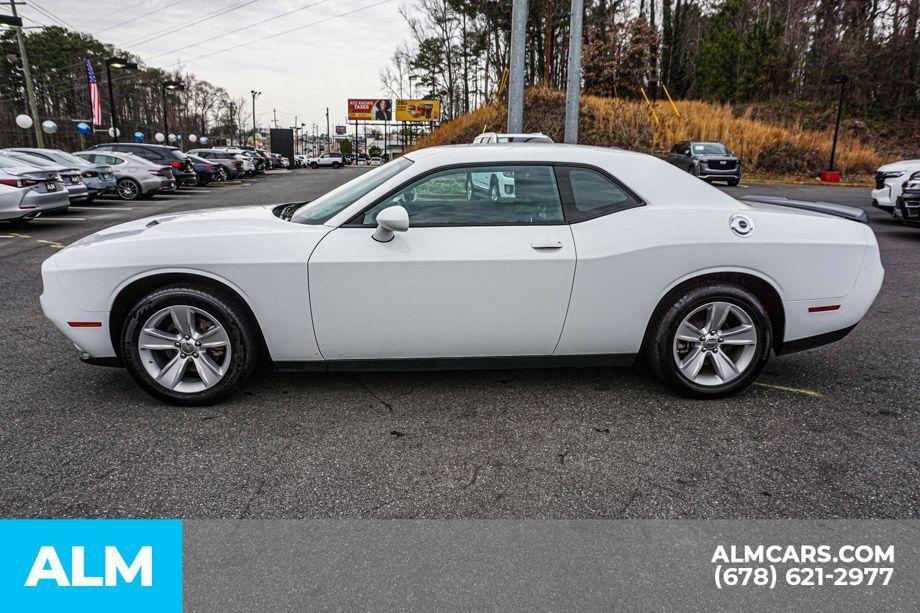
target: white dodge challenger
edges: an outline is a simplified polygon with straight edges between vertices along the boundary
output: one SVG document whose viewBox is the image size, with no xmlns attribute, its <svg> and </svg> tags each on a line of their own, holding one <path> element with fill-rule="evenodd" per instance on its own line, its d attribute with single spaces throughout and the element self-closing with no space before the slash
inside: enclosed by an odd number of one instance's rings
<svg viewBox="0 0 920 613">
<path fill-rule="evenodd" d="M 740 201 L 654 157 L 612 149 L 554 144 L 455 146 L 419 150 L 375 169 L 308 203 L 226 208 L 152 217 L 115 226 L 78 241 L 44 261 L 42 306 L 47 317 L 75 344 L 84 362 L 125 367 L 144 389 L 164 401 L 188 405 L 216 402 L 240 386 L 261 358 L 284 370 L 338 370 L 607 365 L 628 364 L 641 355 L 664 382 L 679 393 L 698 398 L 724 397 L 746 388 L 757 376 L 770 356 L 805 349 L 841 339 L 862 319 L 878 293 L 884 276 L 877 243 L 869 226 L 828 205 L 823 213 L 820 205 Z M 514 193 L 498 200 L 466 187 L 474 173 L 498 173 L 513 180 Z"/>
</svg>

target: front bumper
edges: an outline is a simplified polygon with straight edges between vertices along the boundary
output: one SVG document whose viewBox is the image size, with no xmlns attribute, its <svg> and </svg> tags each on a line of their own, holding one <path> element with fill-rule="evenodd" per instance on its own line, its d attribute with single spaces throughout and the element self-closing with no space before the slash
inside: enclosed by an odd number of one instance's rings
<svg viewBox="0 0 920 613">
<path fill-rule="evenodd" d="M 74 344 L 82 359 L 97 358 L 115 358 L 116 354 L 113 347 L 109 331 L 109 312 L 89 312 L 80 308 L 67 291 L 58 273 L 43 265 L 42 270 L 43 290 L 40 301 L 45 316 Z"/>
<path fill-rule="evenodd" d="M 903 178 L 900 177 L 886 180 L 882 186 L 871 191 L 872 205 L 887 212 L 893 212 L 896 206 L 897 199 L 900 194 L 899 181 L 903 183 Z"/>
<path fill-rule="evenodd" d="M 904 224 L 915 227 L 920 227 L 920 193 L 912 192 L 906 192 L 897 199 L 897 205 L 894 214 L 896 218 Z"/>
</svg>

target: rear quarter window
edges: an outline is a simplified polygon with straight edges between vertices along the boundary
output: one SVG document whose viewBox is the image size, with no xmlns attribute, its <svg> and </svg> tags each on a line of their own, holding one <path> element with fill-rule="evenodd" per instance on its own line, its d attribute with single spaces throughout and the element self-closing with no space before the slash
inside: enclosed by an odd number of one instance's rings
<svg viewBox="0 0 920 613">
<path fill-rule="evenodd" d="M 613 213 L 643 205 L 642 201 L 603 173 L 588 168 L 562 167 L 558 170 L 563 177 L 559 187 L 568 192 L 567 219 L 573 223 Z"/>
</svg>

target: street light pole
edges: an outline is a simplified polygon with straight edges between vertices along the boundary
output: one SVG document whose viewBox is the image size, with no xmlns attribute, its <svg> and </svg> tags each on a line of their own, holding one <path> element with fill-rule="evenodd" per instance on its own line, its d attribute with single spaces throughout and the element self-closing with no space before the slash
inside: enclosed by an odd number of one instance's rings
<svg viewBox="0 0 920 613">
<path fill-rule="evenodd" d="M 511 46 L 510 55 L 508 101 L 507 131 L 511 133 L 523 132 L 523 121 L 526 39 L 526 30 L 528 10 L 528 0 L 513 0 L 511 30 Z"/>
<path fill-rule="evenodd" d="M 180 82 L 171 80 L 172 81 L 166 81 L 162 83 L 163 103 L 163 111 L 164 133 L 168 140 L 169 133 L 168 124 L 168 106 L 167 91 L 172 90 L 179 90 L 181 91 L 185 89 L 183 85 Z"/>
<path fill-rule="evenodd" d="M 253 147 L 255 147 L 256 141 L 256 117 L 255 106 L 256 98 L 261 95 L 262 92 L 253 90 L 251 90 L 252 102 L 252 114 L 253 132 L 252 136 L 253 140 Z"/>
<path fill-rule="evenodd" d="M 835 169 L 835 157 L 837 145 L 843 105 L 846 85 L 849 80 L 847 76 L 842 74 L 831 77 L 831 82 L 840 85 L 837 113 L 829 165 L 829 170 L 833 172 Z"/>
<path fill-rule="evenodd" d="M 16 8 L 17 4 L 16 0 L 11 0 L 10 3 L 13 20 L 11 25 L 16 33 L 19 48 L 26 88 L 28 104 L 33 121 L 33 125 L 37 147 L 44 148 L 43 138 L 38 114 L 37 105 L 31 73 L 30 64 L 24 39 L 22 29 L 22 21 L 18 16 Z"/>
<path fill-rule="evenodd" d="M 113 87 L 112 68 L 137 69 L 137 63 L 129 62 L 126 58 L 113 57 L 105 61 L 108 82 L 110 111 L 112 123 L 113 138 L 115 142 L 119 142 L 119 131 L 118 126 L 117 111 L 115 103 Z"/>
<path fill-rule="evenodd" d="M 583 6 L 583 0 L 571 0 L 567 94 L 565 114 L 564 143 L 577 144 L 578 140 L 578 125 L 580 106 L 582 40 Z"/>
</svg>

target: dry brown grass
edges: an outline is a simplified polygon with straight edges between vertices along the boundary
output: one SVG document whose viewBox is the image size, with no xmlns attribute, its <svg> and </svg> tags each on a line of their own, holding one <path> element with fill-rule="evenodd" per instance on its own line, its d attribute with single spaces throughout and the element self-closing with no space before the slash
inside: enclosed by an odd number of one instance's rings
<svg viewBox="0 0 920 613">
<path fill-rule="evenodd" d="M 826 167 L 830 152 L 833 131 L 808 131 L 799 127 L 787 128 L 752 119 L 749 113 L 739 117 L 733 116 L 730 107 L 697 101 L 675 101 L 680 117 L 675 114 L 666 98 L 653 104 L 661 125 L 656 124 L 645 102 L 583 95 L 581 102 L 580 143 L 615 147 L 660 154 L 679 140 L 711 140 L 725 142 L 743 161 L 747 169 L 770 174 L 813 176 Z M 445 124 L 420 140 L 415 148 L 456 143 L 470 143 L 481 131 L 505 131 L 505 102 L 494 102 Z M 526 132 L 544 132 L 558 142 L 563 139 L 564 92 L 536 87 L 526 91 L 524 126 Z M 871 174 L 882 162 L 881 156 L 870 146 L 858 140 L 844 138 L 838 143 L 837 165 L 842 172 L 853 175 Z"/>
</svg>

